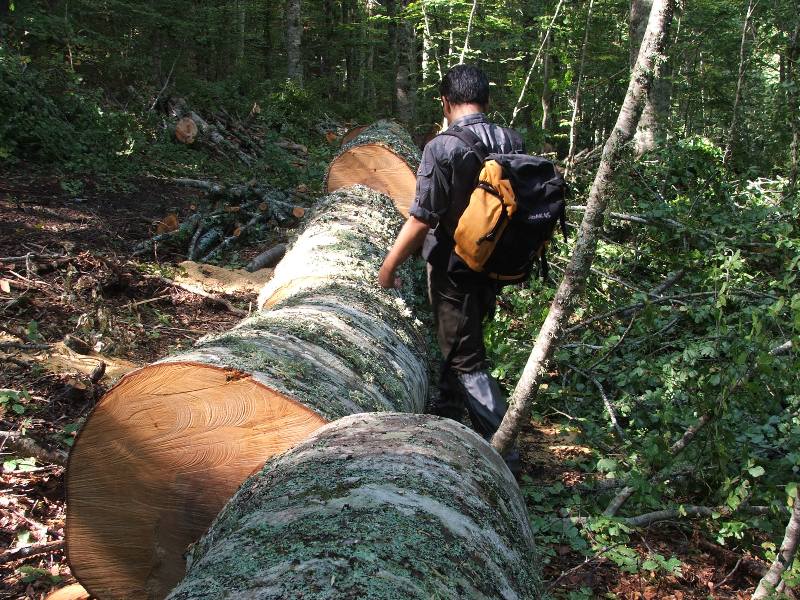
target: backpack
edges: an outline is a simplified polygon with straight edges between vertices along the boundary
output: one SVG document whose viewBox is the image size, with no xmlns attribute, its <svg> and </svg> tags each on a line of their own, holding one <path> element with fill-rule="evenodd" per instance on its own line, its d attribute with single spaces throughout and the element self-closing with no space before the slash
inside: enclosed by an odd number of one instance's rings
<svg viewBox="0 0 800 600">
<path fill-rule="evenodd" d="M 472 271 L 481 272 L 505 285 L 523 282 L 529 278 L 534 266 L 538 261 L 540 277 L 546 279 L 548 271 L 545 249 L 559 223 L 565 239 L 567 235 L 565 217 L 567 185 L 553 163 L 543 158 L 521 154 L 502 154 L 488 153 L 484 144 L 476 134 L 468 129 L 456 125 L 440 134 L 456 137 L 473 149 L 483 165 L 466 208 L 459 218 L 453 237 L 455 243 L 454 252 Z"/>
</svg>

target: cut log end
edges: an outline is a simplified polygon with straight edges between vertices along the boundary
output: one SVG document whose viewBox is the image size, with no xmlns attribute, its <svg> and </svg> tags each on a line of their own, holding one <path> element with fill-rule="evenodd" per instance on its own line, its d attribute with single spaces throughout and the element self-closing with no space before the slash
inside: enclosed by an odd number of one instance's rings
<svg viewBox="0 0 800 600">
<path fill-rule="evenodd" d="M 198 127 L 191 117 L 184 117 L 179 119 L 175 128 L 175 138 L 181 143 L 189 145 L 194 142 L 198 134 Z"/>
<path fill-rule="evenodd" d="M 104 598 L 163 598 L 185 573 L 184 553 L 189 545 L 197 540 L 242 481 L 270 457 L 298 444 L 327 421 L 297 402 L 253 380 L 247 373 L 205 365 L 175 362 L 151 365 L 127 376 L 104 397 L 81 432 L 70 457 L 67 485 L 68 509 L 66 531 L 68 559 L 77 577 L 94 596 Z"/>
<path fill-rule="evenodd" d="M 331 164 L 327 179 L 327 192 L 332 192 L 340 188 L 356 184 L 363 184 L 392 198 L 399 212 L 406 218 L 415 194 L 416 178 L 415 174 L 406 161 L 387 147 L 377 144 L 366 144 L 353 147 L 338 156 Z"/>
</svg>

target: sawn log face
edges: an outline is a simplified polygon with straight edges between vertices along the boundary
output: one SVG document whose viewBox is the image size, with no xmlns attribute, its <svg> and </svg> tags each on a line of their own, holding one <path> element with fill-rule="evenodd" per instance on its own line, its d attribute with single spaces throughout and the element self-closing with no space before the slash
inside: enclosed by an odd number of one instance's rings
<svg viewBox="0 0 800 600">
<path fill-rule="evenodd" d="M 102 598 L 163 598 L 185 573 L 183 554 L 187 546 L 196 541 L 243 480 L 271 456 L 294 446 L 328 421 L 357 412 L 386 411 L 422 412 L 427 394 L 428 368 L 424 338 L 405 301 L 396 293 L 380 289 L 376 282 L 378 267 L 402 222 L 390 199 L 362 186 L 340 190 L 321 202 L 262 294 L 271 310 L 260 310 L 229 331 L 204 338 L 192 349 L 129 374 L 103 398 L 87 420 L 71 454 L 67 477 L 67 524 L 68 556 L 75 575 L 93 595 Z"/>
</svg>

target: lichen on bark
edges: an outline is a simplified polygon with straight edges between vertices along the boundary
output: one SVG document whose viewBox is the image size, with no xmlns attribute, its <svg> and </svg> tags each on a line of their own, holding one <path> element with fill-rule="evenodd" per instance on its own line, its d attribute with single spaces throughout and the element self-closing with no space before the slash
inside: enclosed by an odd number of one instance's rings
<svg viewBox="0 0 800 600">
<path fill-rule="evenodd" d="M 500 456 L 480 437 L 460 423 L 429 416 L 385 413 L 354 415 L 328 425 L 303 444 L 270 461 L 241 487 L 194 549 L 187 577 L 169 596 L 170 600 L 187 600 L 197 598 L 399 598 L 544 598 L 534 545 L 521 495 Z"/>
</svg>

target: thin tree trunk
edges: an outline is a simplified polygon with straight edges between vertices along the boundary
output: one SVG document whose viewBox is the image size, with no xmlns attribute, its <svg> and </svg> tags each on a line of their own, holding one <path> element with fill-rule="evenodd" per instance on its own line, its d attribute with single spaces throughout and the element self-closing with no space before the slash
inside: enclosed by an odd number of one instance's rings
<svg viewBox="0 0 800 600">
<path fill-rule="evenodd" d="M 237 58 L 237 65 L 241 67 L 244 63 L 245 49 L 246 25 L 246 0 L 237 0 L 236 6 L 238 21 Z"/>
<path fill-rule="evenodd" d="M 647 29 L 615 127 L 605 145 L 600 165 L 590 192 L 587 209 L 580 227 L 579 235 L 572 257 L 520 379 L 512 395 L 508 412 L 492 440 L 492 445 L 502 454 L 511 446 L 528 414 L 539 387 L 546 364 L 553 352 L 585 284 L 595 253 L 598 232 L 602 224 L 615 173 L 627 143 L 633 138 L 648 88 L 652 82 L 654 62 L 664 47 L 673 6 L 672 0 L 654 0 Z"/>
<path fill-rule="evenodd" d="M 431 55 L 433 57 L 436 67 L 439 80 L 444 76 L 438 51 L 438 45 L 433 40 L 430 27 L 430 22 L 426 7 L 426 2 L 422 0 L 421 7 L 424 22 L 423 45 L 423 56 L 427 54 L 429 62 Z M 423 83 L 427 83 L 430 77 L 429 67 L 427 62 L 423 62 Z"/>
<path fill-rule="evenodd" d="M 287 57 L 287 76 L 298 84 L 302 85 L 303 79 L 301 56 L 302 30 L 302 11 L 301 0 L 287 0 L 286 9 L 286 35 Z"/>
<path fill-rule="evenodd" d="M 563 0 L 559 0 L 553 16 L 540 46 L 537 52 L 536 56 L 529 69 L 518 99 L 516 104 L 513 110 L 511 119 L 508 125 L 513 126 L 517 116 L 523 108 L 523 100 L 533 72 L 551 33 L 552 28 L 563 4 Z"/>
<path fill-rule="evenodd" d="M 781 584 L 781 577 L 784 571 L 790 567 L 795 557 L 800 539 L 800 498 L 795 498 L 791 516 L 786 528 L 784 538 L 774 561 L 767 573 L 760 581 L 752 597 L 753 600 L 758 600 L 769 597 Z"/>
<path fill-rule="evenodd" d="M 800 116 L 797 111 L 800 104 L 800 94 L 798 90 L 798 56 L 800 52 L 799 38 L 800 20 L 795 26 L 788 53 L 787 52 L 786 70 L 787 82 L 788 118 L 791 124 L 792 140 L 790 151 L 790 189 L 794 191 L 797 187 L 800 158 Z"/>
<path fill-rule="evenodd" d="M 548 36 L 546 42 L 544 51 L 542 76 L 543 82 L 541 100 L 542 111 L 541 128 L 545 137 L 550 130 L 552 125 L 552 91 L 550 84 L 552 61 L 550 51 L 552 44 L 552 36 Z"/>
<path fill-rule="evenodd" d="M 394 88 L 395 104 L 395 113 L 401 122 L 408 124 L 413 120 L 414 108 L 414 97 L 411 84 L 412 68 L 411 69 L 412 37 L 410 25 L 402 13 L 410 0 L 400 0 L 396 6 L 399 10 L 397 17 L 396 34 L 395 38 L 396 56 L 395 84 Z"/>
<path fill-rule="evenodd" d="M 741 98 L 742 89 L 745 75 L 745 68 L 746 64 L 745 49 L 746 35 L 757 1 L 749 0 L 748 6 L 743 25 L 740 45 L 738 78 L 732 111 L 731 120 L 728 132 L 723 159 L 724 164 L 729 161 L 732 151 L 737 122 L 737 111 Z"/>
<path fill-rule="evenodd" d="M 588 45 L 589 34 L 594 0 L 590 0 L 587 13 L 587 17 L 578 75 L 573 103 L 573 110 L 570 124 L 569 139 L 569 147 L 564 177 L 567 178 L 573 166 L 577 136 L 577 117 L 579 112 L 581 96 L 581 88 L 585 63 L 586 53 Z"/>
<path fill-rule="evenodd" d="M 474 18 L 476 12 L 477 6 L 477 0 L 473 0 L 473 2 L 470 14 L 468 21 L 467 29 L 464 43 L 458 64 L 464 64 L 465 57 L 469 47 L 469 40 Z"/>
</svg>

